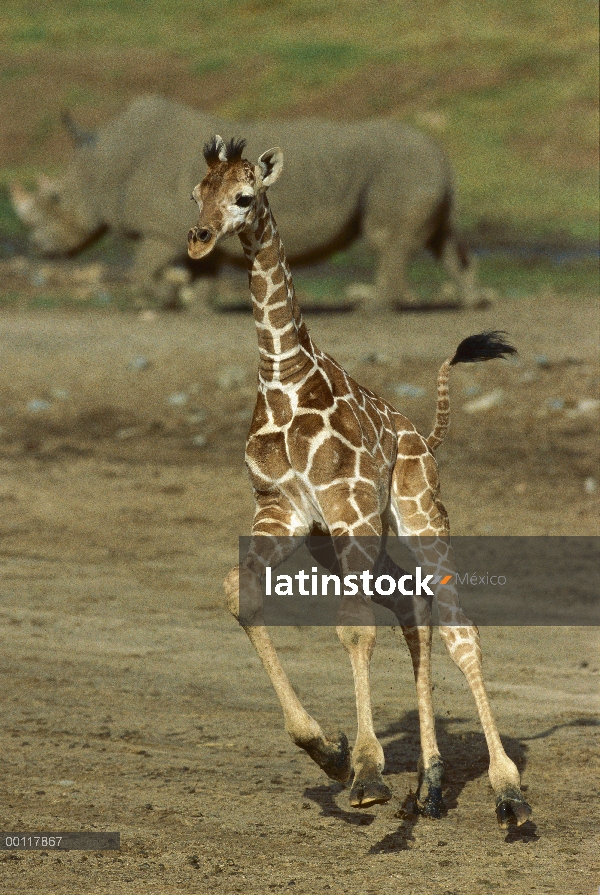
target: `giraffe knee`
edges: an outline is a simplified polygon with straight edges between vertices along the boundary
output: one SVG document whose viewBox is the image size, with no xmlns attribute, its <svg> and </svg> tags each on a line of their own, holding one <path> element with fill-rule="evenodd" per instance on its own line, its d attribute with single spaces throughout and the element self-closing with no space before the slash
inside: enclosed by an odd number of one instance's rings
<svg viewBox="0 0 600 895">
<path fill-rule="evenodd" d="M 474 624 L 467 627 L 459 626 L 440 626 L 440 634 L 451 657 L 455 663 L 464 673 L 466 669 L 473 661 L 480 666 L 482 656 L 478 629 Z"/>
<path fill-rule="evenodd" d="M 227 609 L 243 627 L 264 624 L 263 617 L 263 601 L 261 585 L 259 578 L 254 571 L 244 566 L 235 566 L 228 574 L 224 582 Z"/>
<path fill-rule="evenodd" d="M 356 649 L 365 650 L 370 658 L 376 643 L 376 627 L 364 625 L 337 625 L 336 632 L 340 641 L 348 652 Z"/>
<path fill-rule="evenodd" d="M 239 567 L 237 566 L 230 570 L 224 582 L 224 586 L 226 597 L 226 603 L 228 611 L 239 621 Z"/>
</svg>

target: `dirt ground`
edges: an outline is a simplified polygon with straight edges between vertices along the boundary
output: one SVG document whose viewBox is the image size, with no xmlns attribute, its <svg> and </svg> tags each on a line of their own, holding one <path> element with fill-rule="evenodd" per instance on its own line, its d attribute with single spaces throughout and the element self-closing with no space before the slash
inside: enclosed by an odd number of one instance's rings
<svg viewBox="0 0 600 895">
<path fill-rule="evenodd" d="M 595 628 L 483 628 L 486 678 L 506 750 L 520 767 L 534 818 L 518 831 L 499 830 L 487 776 L 487 749 L 466 684 L 435 639 L 435 699 L 440 745 L 446 765 L 447 816 L 436 822 L 417 817 L 412 810 L 418 752 L 416 701 L 408 652 L 391 630 L 381 629 L 373 663 L 374 717 L 395 799 L 385 806 L 353 811 L 344 788 L 331 782 L 286 737 L 277 700 L 248 640 L 223 607 L 222 579 L 236 560 L 238 535 L 249 533 L 253 505 L 243 465 L 244 440 L 253 404 L 256 349 L 251 317 L 246 314 L 120 314 L 113 312 L 4 311 L 0 324 L 0 491 L 3 568 L 0 608 L 2 718 L 0 828 L 5 831 L 121 831 L 120 852 L 0 852 L 0 888 L 6 893 L 269 893 L 478 895 L 482 893 L 594 895 L 600 883 L 598 769 L 594 738 L 600 706 L 598 636 Z M 519 360 L 452 371 L 453 424 L 440 456 L 443 495 L 455 534 L 597 534 L 598 453 L 597 306 L 591 299 L 549 297 L 545 300 L 501 300 L 488 310 L 431 314 L 322 314 L 308 320 L 314 337 L 361 381 L 382 392 L 427 432 L 433 419 L 435 370 L 465 335 L 486 328 L 506 328 L 520 351 Z M 328 731 L 344 729 L 352 739 L 356 726 L 350 664 L 331 629 L 278 628 L 273 635 L 300 697 Z"/>
</svg>

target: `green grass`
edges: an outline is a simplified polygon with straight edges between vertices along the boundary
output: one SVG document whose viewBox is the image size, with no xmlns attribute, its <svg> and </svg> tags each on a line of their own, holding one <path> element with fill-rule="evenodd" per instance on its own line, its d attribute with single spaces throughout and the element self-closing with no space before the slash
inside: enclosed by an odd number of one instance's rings
<svg viewBox="0 0 600 895">
<path fill-rule="evenodd" d="M 490 287 L 505 297 L 518 298 L 550 290 L 560 294 L 570 295 L 577 294 L 597 294 L 599 285 L 598 274 L 598 261 L 590 258 L 570 260 L 560 263 L 544 258 L 530 260 L 503 254 L 477 257 L 477 274 L 479 284 L 483 287 Z M 446 276 L 440 266 L 427 258 L 415 260 L 410 272 L 410 279 L 418 294 L 426 298 L 433 297 Z"/>
<path fill-rule="evenodd" d="M 487 254 L 476 258 L 478 282 L 483 287 L 491 288 L 499 294 L 511 298 L 518 298 L 551 291 L 566 295 L 597 295 L 599 285 L 598 260 L 591 258 L 579 258 L 558 263 L 548 258 L 527 259 L 506 254 Z M 297 289 L 313 303 L 335 304 L 350 281 L 372 282 L 372 254 L 358 243 L 356 248 L 334 257 L 328 267 L 333 268 L 333 272 L 318 276 L 307 271 L 295 273 L 294 280 Z M 409 273 L 409 280 L 415 292 L 426 301 L 439 297 L 440 286 L 448 278 L 441 265 L 428 256 L 418 256 L 411 266 Z M 344 261 L 352 266 L 353 277 L 340 274 L 345 266 Z"/>
</svg>

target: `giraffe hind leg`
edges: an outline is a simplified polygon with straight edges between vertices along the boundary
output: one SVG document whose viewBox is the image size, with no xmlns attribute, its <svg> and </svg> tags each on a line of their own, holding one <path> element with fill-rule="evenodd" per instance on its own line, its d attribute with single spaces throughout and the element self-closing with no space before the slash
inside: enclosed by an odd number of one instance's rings
<svg viewBox="0 0 600 895">
<path fill-rule="evenodd" d="M 519 771 L 513 761 L 506 755 L 488 699 L 482 673 L 482 656 L 478 629 L 475 625 L 462 626 L 440 627 L 440 634 L 453 660 L 463 673 L 471 690 L 477 707 L 490 755 L 489 778 L 496 797 L 496 817 L 501 827 L 520 826 L 531 816 L 532 810 L 521 791 Z"/>
</svg>

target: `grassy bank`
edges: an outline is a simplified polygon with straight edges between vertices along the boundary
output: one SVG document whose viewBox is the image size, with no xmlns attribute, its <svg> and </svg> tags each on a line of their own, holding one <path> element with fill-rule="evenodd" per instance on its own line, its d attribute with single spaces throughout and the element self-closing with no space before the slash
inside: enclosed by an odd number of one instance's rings
<svg viewBox="0 0 600 895">
<path fill-rule="evenodd" d="M 39 171 L 59 171 L 70 149 L 59 125 L 59 111 L 68 106 L 85 123 L 95 124 L 115 114 L 134 95 L 152 89 L 189 103 L 239 117 L 321 114 L 345 120 L 385 114 L 413 123 L 430 132 L 448 149 L 458 175 L 462 223 L 471 230 L 485 220 L 503 224 L 527 238 L 564 235 L 579 239 L 594 239 L 597 229 L 597 10 L 586 0 L 577 0 L 567 6 L 548 0 L 491 0 L 473 5 L 456 0 L 407 3 L 385 0 L 369 5 L 353 0 L 285 0 L 253 2 L 207 0 L 194 6 L 175 0 L 103 0 L 60 0 L 34 6 L 21 0 L 5 0 L 0 18 L 1 182 L 16 176 L 31 178 Z M 6 233 L 8 214 L 0 207 L 0 226 Z"/>
</svg>

